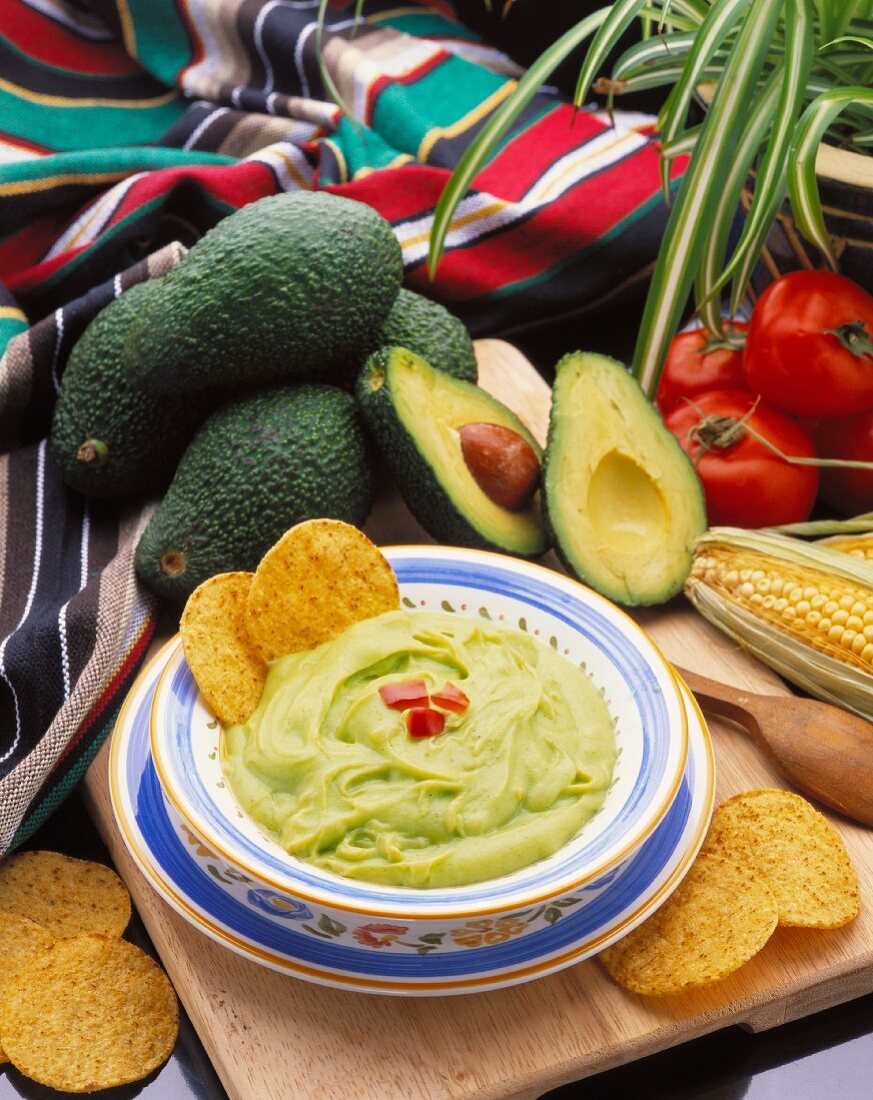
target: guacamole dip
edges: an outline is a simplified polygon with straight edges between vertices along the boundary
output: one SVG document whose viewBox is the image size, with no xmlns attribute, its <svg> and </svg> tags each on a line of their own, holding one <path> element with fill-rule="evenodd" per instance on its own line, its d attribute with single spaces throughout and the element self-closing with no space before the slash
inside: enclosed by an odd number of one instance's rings
<svg viewBox="0 0 873 1100">
<path fill-rule="evenodd" d="M 386 884 L 416 887 L 446 887 L 467 884 L 506 874 L 548 856 L 574 836 L 601 805 L 611 780 L 615 758 L 614 732 L 605 704 L 585 674 L 565 657 L 523 633 L 454 614 L 400 610 L 363 621 L 316 649 L 283 657 L 271 664 L 262 700 L 249 722 L 226 729 L 224 772 L 242 807 L 292 855 L 339 875 Z M 463 713 L 446 710 L 444 730 L 437 736 L 411 737 L 406 713 L 387 704 L 379 689 L 416 679 L 438 696 L 448 682 L 470 701 Z"/>
</svg>

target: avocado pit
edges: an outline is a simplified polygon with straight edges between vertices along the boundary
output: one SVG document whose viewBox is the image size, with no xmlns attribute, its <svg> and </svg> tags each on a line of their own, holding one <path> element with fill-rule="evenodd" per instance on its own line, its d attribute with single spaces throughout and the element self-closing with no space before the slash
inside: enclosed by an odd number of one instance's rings
<svg viewBox="0 0 873 1100">
<path fill-rule="evenodd" d="M 475 421 L 461 426 L 458 431 L 463 458 L 475 481 L 490 500 L 510 511 L 518 511 L 526 507 L 538 487 L 540 475 L 539 459 L 532 447 L 520 434 L 502 425 Z"/>
</svg>

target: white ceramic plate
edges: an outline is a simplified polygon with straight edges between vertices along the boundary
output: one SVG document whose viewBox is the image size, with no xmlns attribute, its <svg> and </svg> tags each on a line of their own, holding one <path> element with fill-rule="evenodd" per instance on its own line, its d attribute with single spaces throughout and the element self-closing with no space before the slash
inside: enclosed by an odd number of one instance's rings
<svg viewBox="0 0 873 1100">
<path fill-rule="evenodd" d="M 638 851 L 597 882 L 584 886 L 565 907 L 545 905 L 509 917 L 444 920 L 442 934 L 453 950 L 436 953 L 426 939 L 411 940 L 398 922 L 370 922 L 351 930 L 315 907 L 261 886 L 203 843 L 164 798 L 149 750 L 149 720 L 155 686 L 172 653 L 172 644 L 155 657 L 133 687 L 117 723 L 110 754 L 110 792 L 117 823 L 129 851 L 152 886 L 188 922 L 224 946 L 256 962 L 317 983 L 366 992 L 411 995 L 456 994 L 498 988 L 543 976 L 595 954 L 635 927 L 663 903 L 687 871 L 705 835 L 714 802 L 714 771 L 712 749 L 706 726 L 689 693 L 683 692 L 689 735 L 687 763 L 676 795 L 661 823 Z"/>
</svg>

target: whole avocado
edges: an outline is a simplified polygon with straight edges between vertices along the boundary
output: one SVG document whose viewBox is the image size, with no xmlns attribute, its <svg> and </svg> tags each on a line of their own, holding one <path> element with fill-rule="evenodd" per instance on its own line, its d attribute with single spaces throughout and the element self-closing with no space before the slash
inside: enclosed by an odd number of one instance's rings
<svg viewBox="0 0 873 1100">
<path fill-rule="evenodd" d="M 336 518 L 360 526 L 371 509 L 377 485 L 376 463 L 370 443 L 359 421 L 354 397 L 335 387 L 316 383 L 269 388 L 228 402 L 205 422 L 184 454 L 165 497 L 143 533 L 135 555 L 135 570 L 144 584 L 159 595 L 183 602 L 199 583 L 218 572 L 254 570 L 263 554 L 288 528 L 305 519 L 321 517 Z"/>
<path fill-rule="evenodd" d="M 63 375 L 50 431 L 50 453 L 68 487 L 92 496 L 109 498 L 155 491 L 167 484 L 205 412 L 202 402 L 181 401 L 164 397 L 144 396 L 139 383 L 139 363 L 124 356 L 126 336 L 150 302 L 160 298 L 160 279 L 133 286 L 106 307 L 91 322 L 73 348 Z"/>
<path fill-rule="evenodd" d="M 193 393 L 211 386 L 233 385 L 239 389 L 314 376 L 329 376 L 337 363 L 352 360 L 361 347 L 372 345 L 397 296 L 402 278 L 402 253 L 390 225 L 369 206 L 323 192 L 298 192 L 262 198 L 221 221 L 191 248 L 185 259 L 164 278 L 160 300 L 154 301 L 130 332 L 127 353 L 142 364 L 143 385 L 155 393 Z"/>
<path fill-rule="evenodd" d="M 402 288 L 380 332 L 379 346 L 398 346 L 406 348 L 420 356 L 433 367 L 462 380 L 475 383 L 478 377 L 476 358 L 472 341 L 464 324 L 441 304 L 408 290 Z"/>
</svg>

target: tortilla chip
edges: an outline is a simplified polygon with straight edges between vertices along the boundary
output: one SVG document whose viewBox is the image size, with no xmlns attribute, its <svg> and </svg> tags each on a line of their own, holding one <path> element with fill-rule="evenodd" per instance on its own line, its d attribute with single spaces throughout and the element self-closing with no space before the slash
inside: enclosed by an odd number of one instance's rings
<svg viewBox="0 0 873 1100">
<path fill-rule="evenodd" d="M 719 981 L 742 966 L 764 946 L 778 923 L 777 904 L 765 880 L 749 868 L 714 854 L 699 855 L 679 887 L 651 917 L 598 956 L 617 983 L 634 992 L 651 996 L 672 994 Z"/>
<path fill-rule="evenodd" d="M 28 851 L 14 855 L 0 865 L 0 912 L 25 917 L 39 924 L 55 939 L 87 932 L 103 933 L 112 936 L 120 936 L 131 918 L 131 901 L 126 888 L 116 873 L 103 864 L 75 859 L 54 852 Z"/>
<path fill-rule="evenodd" d="M 766 879 L 777 901 L 780 925 L 825 928 L 837 928 L 851 921 L 859 913 L 860 899 L 858 879 L 841 837 L 825 817 L 799 795 L 781 789 L 764 789 L 743 793 L 730 799 L 715 811 L 703 849 L 742 861 L 750 861 Z"/>
<path fill-rule="evenodd" d="M 387 560 L 373 543 L 355 527 L 337 520 L 317 519 L 304 522 L 289 530 L 265 555 L 257 568 L 248 598 L 247 617 L 248 631 L 256 648 L 265 660 L 270 661 L 290 653 L 310 649 L 337 636 L 353 624 L 399 607 L 399 592 L 396 578 Z"/>
<path fill-rule="evenodd" d="M 9 980 L 0 1000 L 0 1017 L 4 1022 L 4 1043 L 11 1061 L 23 1074 L 46 1086 L 72 1092 L 89 1092 L 139 1080 L 165 1061 L 174 1048 L 178 1029 L 178 1009 L 175 995 L 167 976 L 153 960 L 130 942 L 102 935 L 88 934 L 59 941 L 36 955 Z"/>
<path fill-rule="evenodd" d="M 25 963 L 54 942 L 54 937 L 38 924 L 25 917 L 0 912 L 0 982 L 0 1000 L 9 981 Z M 2 1046 L 2 1036 L 4 1029 L 3 1019 L 0 1015 L 0 1065 L 8 1061 Z"/>
<path fill-rule="evenodd" d="M 260 700 L 266 678 L 267 669 L 251 642 L 246 626 L 246 604 L 253 577 L 252 573 L 235 572 L 215 575 L 198 586 L 187 600 L 180 622 L 180 632 L 186 660 L 203 697 L 223 725 L 239 724 L 249 718 Z"/>
</svg>

